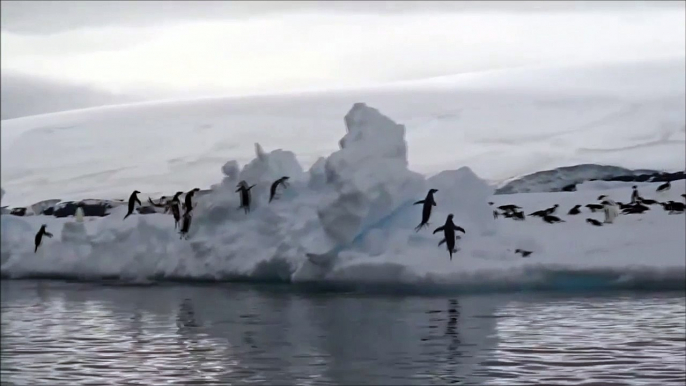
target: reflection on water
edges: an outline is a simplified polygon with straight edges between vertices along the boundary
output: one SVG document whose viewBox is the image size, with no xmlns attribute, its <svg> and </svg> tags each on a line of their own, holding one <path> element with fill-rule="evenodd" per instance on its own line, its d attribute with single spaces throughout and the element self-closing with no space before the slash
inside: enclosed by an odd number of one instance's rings
<svg viewBox="0 0 686 386">
<path fill-rule="evenodd" d="M 608 294 L 603 296 L 521 295 L 426 297 L 401 297 L 330 293 L 301 293 L 285 287 L 209 286 L 120 287 L 91 284 L 16 281 L 2 283 L 2 382 L 21 385 L 129 384 L 153 385 L 274 384 L 471 384 L 475 385 L 580 384 L 683 385 L 686 380 L 686 302 L 683 294 Z"/>
</svg>

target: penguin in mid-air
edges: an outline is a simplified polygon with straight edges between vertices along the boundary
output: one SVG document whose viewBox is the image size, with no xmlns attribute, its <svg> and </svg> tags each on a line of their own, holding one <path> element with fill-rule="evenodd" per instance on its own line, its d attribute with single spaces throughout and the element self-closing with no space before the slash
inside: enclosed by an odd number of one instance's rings
<svg viewBox="0 0 686 386">
<path fill-rule="evenodd" d="M 200 190 L 199 188 L 195 188 L 186 193 L 184 203 L 185 213 L 190 213 L 194 207 L 193 208 L 192 198 L 195 193 Z"/>
<path fill-rule="evenodd" d="M 35 237 L 35 246 L 34 253 L 36 253 L 38 248 L 41 244 L 42 238 L 44 235 L 50 238 L 52 238 L 52 234 L 46 231 L 46 229 L 47 225 L 43 224 L 37 233 Z"/>
<path fill-rule="evenodd" d="M 180 235 L 180 239 L 183 238 L 188 238 L 188 233 L 190 228 L 192 217 L 191 212 L 187 210 L 184 212 L 182 225 L 179 233 Z"/>
<path fill-rule="evenodd" d="M 140 201 L 137 196 L 140 192 L 136 190 L 131 194 L 131 195 L 128 202 L 128 211 L 125 217 L 124 216 L 124 220 L 133 213 L 135 206 L 136 201 L 139 205 L 143 205 Z"/>
<path fill-rule="evenodd" d="M 421 222 L 415 229 L 416 233 L 423 227 L 429 225 L 428 221 L 429 221 L 431 215 L 432 207 L 437 205 L 434 198 L 434 194 L 439 191 L 436 189 L 430 189 L 425 199 L 420 201 L 416 202 L 412 205 L 423 204 L 422 211 L 422 217 Z"/>
<path fill-rule="evenodd" d="M 276 190 L 280 184 L 284 189 L 288 188 L 289 184 L 288 186 L 287 180 L 291 177 L 285 176 L 283 176 L 275 181 L 271 186 L 270 189 L 270 193 L 269 202 L 273 202 L 271 201 L 275 198 L 276 192 Z"/>
<path fill-rule="evenodd" d="M 241 203 L 238 209 L 243 208 L 246 214 L 250 211 L 250 205 L 251 201 L 250 190 L 256 185 L 248 186 L 245 181 L 241 181 L 237 186 L 239 188 L 235 191 L 240 193 L 240 199 Z"/>
<path fill-rule="evenodd" d="M 438 243 L 438 247 L 445 242 L 450 255 L 450 260 L 452 260 L 452 255 L 458 251 L 455 248 L 455 241 L 458 236 L 455 235 L 455 231 L 460 231 L 466 234 L 466 231 L 461 227 L 455 225 L 452 220 L 454 216 L 453 214 L 449 214 L 444 225 L 434 230 L 432 234 L 442 231 L 444 232 L 444 239 Z"/>
</svg>

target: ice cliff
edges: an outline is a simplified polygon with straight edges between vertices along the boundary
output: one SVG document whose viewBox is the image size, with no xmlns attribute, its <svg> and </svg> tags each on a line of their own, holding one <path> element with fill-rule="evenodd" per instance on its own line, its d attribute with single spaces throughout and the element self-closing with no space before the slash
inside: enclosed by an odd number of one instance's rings
<svg viewBox="0 0 686 386">
<path fill-rule="evenodd" d="M 2 276 L 7 277 L 36 277 L 114 278 L 133 280 L 170 279 L 311 282 L 363 285 L 408 285 L 414 288 L 475 287 L 512 288 L 553 285 L 560 272 L 604 274 L 608 285 L 645 283 L 645 279 L 684 283 L 683 241 L 669 232 L 662 260 L 651 262 L 652 267 L 636 272 L 634 261 L 622 248 L 606 247 L 608 251 L 619 251 L 606 260 L 587 257 L 607 242 L 601 237 L 591 237 L 583 244 L 560 241 L 562 225 L 557 228 L 528 221 L 526 225 L 510 222 L 505 225 L 493 220 L 490 202 L 494 190 L 467 167 L 445 171 L 428 178 L 409 170 L 404 126 L 396 123 L 373 108 L 357 102 L 344 118 L 347 131 L 339 142 L 340 149 L 314 163 L 309 170 L 304 171 L 292 152 L 279 149 L 266 151 L 256 143 L 254 159 L 241 168 L 237 161 L 227 161 L 221 169 L 224 178 L 198 199 L 188 240 L 180 239 L 169 214 L 134 215 L 123 221 L 125 206 L 116 207 L 110 216 L 79 223 L 70 218 L 2 216 Z M 437 246 L 443 235 L 430 233 L 444 222 L 449 212 L 455 214 L 455 222 L 468 231 L 458 242 L 459 252 L 451 263 L 444 246 Z M 438 189 L 429 229 L 414 231 L 421 219 L 421 206 L 412 203 L 423 199 L 430 188 Z M 234 191 L 241 180 L 253 185 L 251 211 L 246 214 L 239 206 L 239 195 Z M 270 184 L 282 176 L 290 176 L 290 185 L 276 200 L 268 204 Z M 33 249 L 33 236 L 43 222 L 56 237 L 45 240 L 35 255 Z M 523 259 L 512 252 L 516 248 L 533 249 L 535 258 Z M 625 234 L 619 227 L 605 231 Z M 566 246 L 562 251 L 555 247 L 555 242 Z M 550 197 L 533 201 L 536 206 Z"/>
</svg>

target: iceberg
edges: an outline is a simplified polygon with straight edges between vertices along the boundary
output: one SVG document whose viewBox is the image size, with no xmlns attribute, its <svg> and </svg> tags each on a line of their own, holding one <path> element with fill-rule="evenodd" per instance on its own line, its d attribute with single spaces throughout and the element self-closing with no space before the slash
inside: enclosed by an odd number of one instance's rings
<svg viewBox="0 0 686 386">
<path fill-rule="evenodd" d="M 293 152 L 277 149 L 269 151 L 255 143 L 255 157 L 241 168 L 239 160 L 230 160 L 221 167 L 222 179 L 198 198 L 188 239 L 180 239 L 171 216 L 157 213 L 145 215 L 134 214 L 123 222 L 126 206 L 114 207 L 109 216 L 76 223 L 72 217 L 58 218 L 40 215 L 25 217 L 2 215 L 2 277 L 7 278 L 51 277 L 56 278 L 142 280 L 241 280 L 341 287 L 421 291 L 475 291 L 492 290 L 654 288 L 683 289 L 686 282 L 684 215 L 668 215 L 658 207 L 641 216 L 620 216 L 614 224 L 597 228 L 585 224 L 585 218 L 601 215 L 590 213 L 564 217 L 566 223 L 551 225 L 531 217 L 522 222 L 493 218 L 493 206 L 519 204 L 528 213 L 558 203 L 564 213 L 575 204 L 596 202 L 600 191 L 616 200 L 628 201 L 632 183 L 581 184 L 578 192 L 540 193 L 494 195 L 494 189 L 466 166 L 441 172 L 428 178 L 409 169 L 405 127 L 363 103 L 355 103 L 344 119 L 346 132 L 339 142 L 339 149 L 313 163 L 305 172 Z M 457 243 L 458 252 L 450 262 L 445 246 L 437 245 L 443 236 L 431 232 L 443 224 L 450 213 L 456 223 L 467 231 Z M 414 230 L 421 217 L 421 205 L 414 205 L 431 188 L 438 189 L 429 229 Z M 250 213 L 239 210 L 239 197 L 235 190 L 240 180 L 254 186 Z M 290 176 L 290 184 L 273 203 L 268 202 L 270 184 L 282 176 Z M 45 241 L 34 254 L 33 237 L 42 223 L 56 236 Z M 684 181 L 675 181 L 667 196 L 676 202 L 685 189 Z M 648 198 L 656 183 L 637 183 Z M 533 252 L 526 258 L 513 252 L 520 248 Z"/>
</svg>

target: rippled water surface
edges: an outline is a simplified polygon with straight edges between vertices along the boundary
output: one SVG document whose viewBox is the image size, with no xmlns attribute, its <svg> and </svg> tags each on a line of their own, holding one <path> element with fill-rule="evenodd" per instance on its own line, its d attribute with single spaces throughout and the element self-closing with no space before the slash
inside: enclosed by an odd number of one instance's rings
<svg viewBox="0 0 686 386">
<path fill-rule="evenodd" d="M 47 281 L 2 281 L 1 375 L 3 384 L 28 385 L 131 384 L 149 385 L 272 384 L 361 384 L 580 385 L 683 385 L 686 380 L 686 302 L 684 293 L 609 293 L 601 295 L 535 294 L 422 297 L 296 291 L 286 286 L 208 285 L 164 285 L 144 287 Z"/>
</svg>

